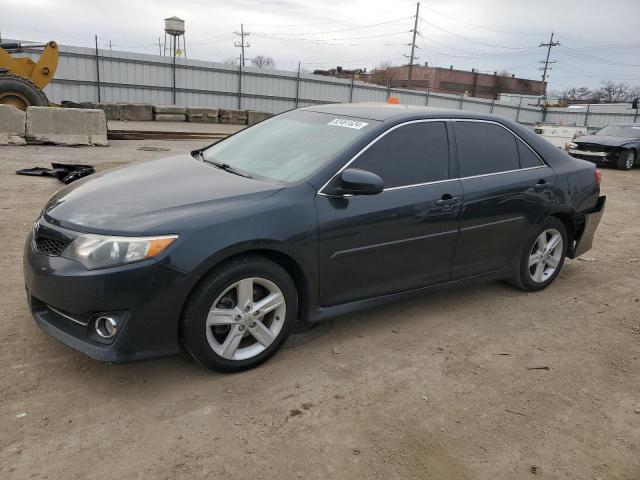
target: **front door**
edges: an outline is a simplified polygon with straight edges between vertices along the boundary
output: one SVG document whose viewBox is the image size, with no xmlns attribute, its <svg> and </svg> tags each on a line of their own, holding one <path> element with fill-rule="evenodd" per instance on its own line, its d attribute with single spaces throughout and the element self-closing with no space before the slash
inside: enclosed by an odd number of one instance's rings
<svg viewBox="0 0 640 480">
<path fill-rule="evenodd" d="M 369 196 L 327 196 L 321 193 L 316 197 L 319 228 L 320 306 L 329 306 L 366 298 L 408 290 L 449 280 L 458 229 L 462 191 L 460 182 L 452 172 L 447 125 L 442 121 L 414 122 L 393 128 L 356 158 L 348 167 L 371 171 L 381 176 L 386 187 L 381 194 Z"/>
</svg>

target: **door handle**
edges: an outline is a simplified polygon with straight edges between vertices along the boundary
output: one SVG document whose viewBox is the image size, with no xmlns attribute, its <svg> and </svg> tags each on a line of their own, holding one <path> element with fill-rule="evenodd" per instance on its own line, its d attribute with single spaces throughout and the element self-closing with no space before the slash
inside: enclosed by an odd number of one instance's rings
<svg viewBox="0 0 640 480">
<path fill-rule="evenodd" d="M 444 194 L 441 199 L 435 201 L 436 206 L 450 206 L 455 204 L 459 202 L 459 197 L 457 196 L 453 196 L 449 194 Z"/>
<path fill-rule="evenodd" d="M 540 179 L 533 187 L 534 190 L 537 191 L 542 191 L 548 188 L 549 186 L 545 180 L 544 179 Z"/>
</svg>

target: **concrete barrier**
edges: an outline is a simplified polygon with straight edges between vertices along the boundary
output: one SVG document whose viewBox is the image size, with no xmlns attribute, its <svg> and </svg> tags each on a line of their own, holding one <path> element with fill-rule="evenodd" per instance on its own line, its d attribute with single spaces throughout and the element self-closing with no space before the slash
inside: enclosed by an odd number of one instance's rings
<svg viewBox="0 0 640 480">
<path fill-rule="evenodd" d="M 206 108 L 186 107 L 186 113 L 187 121 L 191 122 L 204 123 L 219 123 L 219 110 L 214 108 Z"/>
<path fill-rule="evenodd" d="M 153 105 L 154 117 L 155 121 L 164 121 L 177 122 L 186 121 L 186 107 L 173 106 Z"/>
<path fill-rule="evenodd" d="M 229 124 L 238 124 L 247 125 L 247 112 L 245 111 L 232 110 L 220 109 L 219 115 L 220 123 Z"/>
<path fill-rule="evenodd" d="M 117 121 L 120 120 L 121 110 L 121 105 L 116 103 L 94 103 L 88 108 L 99 109 L 104 110 L 106 120 L 109 121 L 113 120 Z"/>
<path fill-rule="evenodd" d="M 153 106 L 150 104 L 120 104 L 120 120 L 135 121 L 154 121 L 153 112 Z"/>
<path fill-rule="evenodd" d="M 37 107 L 29 106 L 26 113 L 26 137 L 29 142 L 48 143 L 66 145 L 97 145 L 104 146 L 108 145 L 106 120 L 104 111 L 97 109 L 82 109 L 47 107 Z"/>
<path fill-rule="evenodd" d="M 247 112 L 247 124 L 249 125 L 253 125 L 269 118 L 273 116 L 273 114 L 264 112 L 248 111 Z"/>
<path fill-rule="evenodd" d="M 25 136 L 26 113 L 11 105 L 0 105 L 0 145 L 23 145 L 26 143 Z"/>
</svg>

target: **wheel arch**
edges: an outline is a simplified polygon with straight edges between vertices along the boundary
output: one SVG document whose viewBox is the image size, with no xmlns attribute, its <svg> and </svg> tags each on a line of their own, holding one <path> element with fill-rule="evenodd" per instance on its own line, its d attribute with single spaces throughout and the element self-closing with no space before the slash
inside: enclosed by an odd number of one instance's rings
<svg viewBox="0 0 640 480">
<path fill-rule="evenodd" d="M 565 211 L 559 211 L 551 214 L 551 216 L 556 218 L 562 222 L 566 229 L 567 233 L 567 237 L 569 241 L 567 248 L 567 257 L 572 253 L 579 226 L 576 224 L 576 220 L 575 215 Z"/>
<path fill-rule="evenodd" d="M 247 246 L 243 249 L 238 247 L 227 250 L 218 254 L 212 259 L 198 269 L 199 280 L 194 284 L 186 298 L 183 307 L 186 305 L 192 293 L 201 283 L 209 273 L 223 264 L 239 257 L 248 256 L 260 256 L 269 259 L 284 269 L 294 282 L 298 296 L 298 320 L 304 320 L 308 318 L 311 301 L 312 284 L 301 264 L 294 256 L 277 248 L 262 246 Z"/>
</svg>

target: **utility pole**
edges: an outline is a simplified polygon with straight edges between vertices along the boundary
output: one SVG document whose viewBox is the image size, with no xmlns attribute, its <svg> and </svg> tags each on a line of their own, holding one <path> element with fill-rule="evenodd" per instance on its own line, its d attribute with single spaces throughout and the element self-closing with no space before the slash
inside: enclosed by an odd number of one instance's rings
<svg viewBox="0 0 640 480">
<path fill-rule="evenodd" d="M 548 75 L 548 70 L 552 69 L 548 66 L 551 64 L 556 63 L 555 61 L 549 61 L 550 56 L 551 48 L 560 45 L 560 42 L 553 42 L 554 33 L 552 31 L 549 43 L 540 43 L 539 47 L 547 47 L 546 60 L 539 63 L 544 63 L 544 67 L 540 69 L 543 70 L 542 78 L 543 86 L 543 97 L 546 105 L 547 92 L 546 83 Z"/>
<path fill-rule="evenodd" d="M 418 32 L 417 28 L 418 24 L 420 3 L 418 0 L 417 4 L 415 17 L 414 22 L 414 27 L 412 31 L 413 35 L 412 40 L 409 66 L 408 75 L 409 82 L 412 78 L 412 73 L 414 61 L 418 58 L 415 55 L 415 51 L 418 47 L 416 45 L 416 36 Z"/>
<path fill-rule="evenodd" d="M 233 34 L 240 36 L 240 42 L 234 42 L 234 46 L 241 48 L 241 66 L 244 67 L 245 65 L 245 48 L 250 47 L 250 43 L 245 41 L 245 37 L 250 35 L 250 32 L 245 32 L 242 23 L 241 28 L 239 32 L 237 31 Z"/>
</svg>

